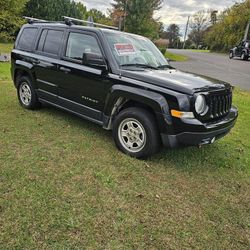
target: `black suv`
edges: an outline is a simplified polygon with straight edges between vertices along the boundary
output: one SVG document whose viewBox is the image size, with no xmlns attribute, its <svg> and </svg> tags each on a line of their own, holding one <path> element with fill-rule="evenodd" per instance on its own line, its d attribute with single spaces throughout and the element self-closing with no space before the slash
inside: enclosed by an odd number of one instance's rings
<svg viewBox="0 0 250 250">
<path fill-rule="evenodd" d="M 12 76 L 20 103 L 26 109 L 36 109 L 42 104 L 49 104 L 67 111 L 100 125 L 105 129 L 112 130 L 115 143 L 122 152 L 137 158 L 144 158 L 157 152 L 161 146 L 172 147 L 183 145 L 203 145 L 212 143 L 225 135 L 234 127 L 238 114 L 237 109 L 232 106 L 232 89 L 230 85 L 217 80 L 179 71 L 170 66 L 162 54 L 149 39 L 136 35 L 103 28 L 90 27 L 75 25 L 70 22 L 62 23 L 32 22 L 23 26 L 19 34 L 12 52 Z"/>
<path fill-rule="evenodd" d="M 248 59 L 250 56 L 250 42 L 249 40 L 245 40 L 241 42 L 240 41 L 239 45 L 230 50 L 229 54 L 229 58 L 232 59 L 235 57 L 239 57 L 243 60 L 248 60 Z"/>
</svg>

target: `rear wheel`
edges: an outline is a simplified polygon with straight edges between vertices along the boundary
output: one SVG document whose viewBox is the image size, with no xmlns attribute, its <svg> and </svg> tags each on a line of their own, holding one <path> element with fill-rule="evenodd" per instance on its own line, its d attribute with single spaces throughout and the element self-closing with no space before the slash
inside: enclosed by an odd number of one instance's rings
<svg viewBox="0 0 250 250">
<path fill-rule="evenodd" d="M 241 59 L 244 60 L 248 60 L 248 56 L 243 52 L 241 55 Z"/>
<path fill-rule="evenodd" d="M 17 78 L 17 93 L 20 104 L 26 109 L 34 109 L 39 108 L 41 104 L 40 103 L 38 100 L 37 96 L 31 82 L 30 78 L 26 76 L 22 76 Z"/>
<path fill-rule="evenodd" d="M 154 116 L 149 112 L 141 108 L 128 108 L 128 109 L 121 111 L 115 119 L 113 129 L 113 136 L 117 147 L 124 153 L 137 158 L 145 158 L 150 156 L 154 154 L 159 151 L 160 145 L 160 141 L 158 129 L 156 125 Z"/>
</svg>

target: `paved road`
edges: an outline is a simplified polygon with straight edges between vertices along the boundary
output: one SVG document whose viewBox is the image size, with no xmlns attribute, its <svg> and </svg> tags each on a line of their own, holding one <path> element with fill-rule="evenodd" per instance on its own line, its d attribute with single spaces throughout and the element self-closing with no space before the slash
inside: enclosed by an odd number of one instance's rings
<svg viewBox="0 0 250 250">
<path fill-rule="evenodd" d="M 250 58 L 248 61 L 244 61 L 237 59 L 230 60 L 227 55 L 212 53 L 195 52 L 187 50 L 183 50 L 169 49 L 170 52 L 187 56 L 189 60 L 185 62 L 171 62 L 170 64 L 174 67 L 181 70 L 199 74 L 215 78 L 229 83 L 233 85 L 238 86 L 242 89 L 250 90 Z"/>
</svg>

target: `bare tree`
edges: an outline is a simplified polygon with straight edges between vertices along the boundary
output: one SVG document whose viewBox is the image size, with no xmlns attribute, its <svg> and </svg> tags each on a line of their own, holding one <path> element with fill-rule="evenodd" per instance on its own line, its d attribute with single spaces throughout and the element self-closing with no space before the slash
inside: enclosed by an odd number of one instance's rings
<svg viewBox="0 0 250 250">
<path fill-rule="evenodd" d="M 190 25 L 191 31 L 189 35 L 189 40 L 190 40 L 195 44 L 197 48 L 201 45 L 204 39 L 204 33 L 210 24 L 210 11 L 208 11 L 202 10 L 204 11 L 199 11 L 192 16 L 191 23 Z"/>
</svg>

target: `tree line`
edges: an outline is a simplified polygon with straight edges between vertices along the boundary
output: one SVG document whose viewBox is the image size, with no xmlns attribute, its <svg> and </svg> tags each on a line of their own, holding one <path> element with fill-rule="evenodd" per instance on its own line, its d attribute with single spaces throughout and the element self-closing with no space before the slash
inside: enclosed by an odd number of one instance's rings
<svg viewBox="0 0 250 250">
<path fill-rule="evenodd" d="M 70 16 L 81 19 L 87 19 L 91 15 L 96 23 L 97 22 L 109 25 L 119 26 L 121 30 L 146 36 L 155 41 L 161 37 L 159 45 L 164 50 L 167 46 L 175 48 L 182 48 L 183 44 L 182 35 L 180 32 L 180 27 L 176 24 L 169 24 L 167 28 L 161 23 L 159 19 L 154 18 L 154 13 L 162 7 L 163 0 L 114 0 L 106 15 L 95 9 L 87 10 L 86 6 L 81 2 L 70 0 L 0 0 L 0 41 L 9 41 L 14 40 L 20 27 L 24 22 L 22 15 L 48 20 L 57 21 L 62 20 L 62 16 Z M 245 0 L 244 2 L 238 3 L 219 14 L 215 11 L 211 10 L 206 10 L 197 12 L 191 17 L 189 27 L 188 38 L 186 42 L 186 48 L 207 48 L 219 51 L 225 51 L 237 43 L 243 38 L 246 25 L 250 18 L 250 0 Z"/>
<path fill-rule="evenodd" d="M 88 11 L 86 7 L 83 3 L 71 0 L 0 0 L 1 9 L 0 10 L 0 41 L 10 41 L 15 38 L 20 27 L 25 22 L 21 16 L 25 16 L 54 21 L 61 21 L 63 16 L 69 16 L 81 19 L 88 19 L 89 16 L 92 16 L 95 22 L 103 23 L 103 24 L 120 26 L 122 30 L 147 36 L 153 39 L 159 37 L 159 31 L 162 25 L 162 24 L 153 18 L 154 11 L 160 8 L 163 0 L 139 0 L 141 1 L 133 0 L 115 0 L 111 8 L 106 15 L 96 9 L 92 9 Z"/>
<path fill-rule="evenodd" d="M 250 0 L 246 0 L 240 3 L 236 3 L 230 8 L 225 9 L 222 13 L 218 14 L 218 12 L 213 10 L 205 10 L 199 11 L 192 16 L 190 20 L 189 27 L 188 38 L 186 42 L 186 48 L 198 49 L 202 49 L 206 48 L 215 51 L 225 52 L 243 40 L 245 31 L 247 25 L 250 20 Z M 169 39 L 169 47 L 176 48 L 183 48 L 183 41 L 181 41 L 180 27 L 175 24 L 170 24 L 167 29 L 160 34 L 161 38 L 165 39 Z M 248 39 L 250 39 L 250 34 L 248 34 Z"/>
</svg>

